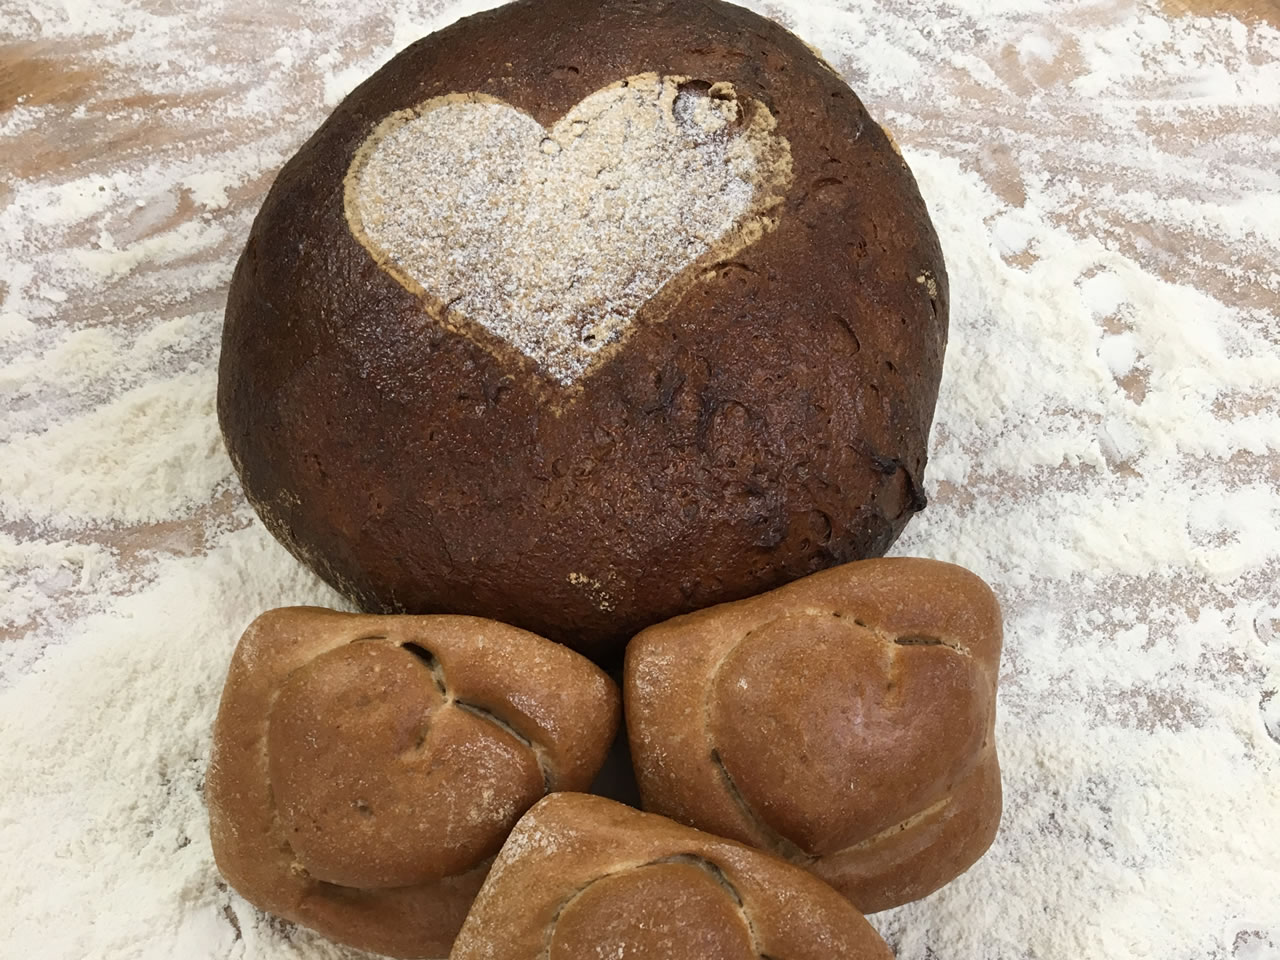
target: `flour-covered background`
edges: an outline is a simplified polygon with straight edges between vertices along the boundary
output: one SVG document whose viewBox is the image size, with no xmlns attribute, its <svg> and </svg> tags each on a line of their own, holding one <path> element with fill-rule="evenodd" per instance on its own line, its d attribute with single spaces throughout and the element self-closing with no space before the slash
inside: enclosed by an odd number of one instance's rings
<svg viewBox="0 0 1280 960">
<path fill-rule="evenodd" d="M 952 336 L 927 485 L 932 502 L 895 550 L 965 563 L 994 585 L 1008 620 L 999 730 L 1006 796 L 1005 826 L 988 857 L 929 900 L 874 918 L 904 960 L 1064 960 L 1153 957 L 1170 960 L 1280 959 L 1280 74 L 1280 19 L 1199 17 L 1126 0 L 793 0 L 751 3 L 819 47 L 900 141 L 936 219 L 952 274 Z M 249 619 L 271 605 L 339 602 L 273 542 L 241 498 L 218 435 L 212 404 L 222 305 L 234 261 L 272 175 L 348 90 L 409 41 L 491 3 L 434 1 L 264 4 L 251 0 L 0 0 L 0 863 L 0 955 L 27 958 L 338 958 L 348 953 L 259 915 L 222 886 L 213 867 L 200 791 L 213 712 L 231 649 Z"/>
</svg>

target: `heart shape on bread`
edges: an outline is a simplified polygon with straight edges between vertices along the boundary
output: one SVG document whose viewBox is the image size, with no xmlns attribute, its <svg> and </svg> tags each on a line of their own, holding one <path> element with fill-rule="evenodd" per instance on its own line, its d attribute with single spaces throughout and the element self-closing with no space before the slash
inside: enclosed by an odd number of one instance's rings
<svg viewBox="0 0 1280 960">
<path fill-rule="evenodd" d="M 759 846 L 815 873 L 868 914 L 924 897 L 969 868 L 992 843 L 1001 816 L 1001 786 L 994 728 L 1002 626 L 999 603 L 979 577 L 952 564 L 917 558 L 891 558 L 846 564 L 749 599 L 713 607 L 651 627 L 634 638 L 626 651 L 625 709 L 632 753 L 644 807 L 707 831 Z"/>
<path fill-rule="evenodd" d="M 618 722 L 618 691 L 605 673 L 568 649 L 528 632 L 480 618 L 445 616 L 363 616 L 313 608 L 288 608 L 266 612 L 250 625 L 233 656 L 217 719 L 206 785 L 213 853 L 223 877 L 252 904 L 346 944 L 395 957 L 438 957 L 446 954 L 494 855 L 521 814 L 550 790 L 587 788 L 602 763 Z"/>
<path fill-rule="evenodd" d="M 450 94 L 385 117 L 356 153 L 344 182 L 345 215 L 352 232 L 378 262 L 443 321 L 461 330 L 474 323 L 536 363 L 541 373 L 566 388 L 581 379 L 610 346 L 621 341 L 639 310 L 671 282 L 683 277 L 703 258 L 724 259 L 753 243 L 774 224 L 768 216 L 792 178 L 790 144 L 776 133 L 776 119 L 762 102 L 739 98 L 732 86 L 651 73 L 630 77 L 588 95 L 548 130 L 527 114 L 485 93 Z"/>
<path fill-rule="evenodd" d="M 864 917 L 835 891 L 797 867 L 747 847 L 597 796 L 561 792 L 543 799 L 521 819 L 500 851 L 450 954 L 450 960 L 580 960 L 584 958 L 661 958 L 665 960 L 893 960 L 888 948 Z"/>
<path fill-rule="evenodd" d="M 924 504 L 925 467 L 948 330 L 948 280 L 940 244 L 911 171 L 845 81 L 798 38 L 738 4 L 618 0 L 516 0 L 413 44 L 352 93 L 280 173 L 257 216 L 229 290 L 218 381 L 218 422 L 248 498 L 275 537 L 358 608 L 383 612 L 476 614 L 512 623 L 612 664 L 635 633 L 672 616 L 768 590 L 840 562 L 884 553 Z M 475 268 L 462 290 L 420 283 L 385 255 L 373 220 L 396 206 L 363 181 L 383 139 L 437 130 L 421 156 L 444 158 L 434 196 L 465 214 L 475 205 L 451 199 L 491 179 L 452 157 L 495 152 L 461 121 L 480 106 L 515 125 L 538 150 L 610 85 L 632 77 L 619 95 L 649 88 L 640 117 L 699 116 L 753 153 L 762 184 L 751 210 L 700 259 L 686 249 L 630 323 L 587 344 L 568 343 L 560 375 L 480 323 L 475 309 L 511 271 L 425 204 L 419 184 L 406 229 L 454 231 L 460 239 L 436 247 Z M 645 226 L 627 240 L 632 247 L 667 243 L 660 229 Z M 526 256 L 511 283 L 549 266 Z M 551 248 L 575 234 L 555 223 L 545 231 Z M 592 245 L 619 239 L 606 231 L 585 235 Z M 514 338 L 520 332 L 505 313 L 494 318 Z M 553 343 L 525 345 L 551 358 Z"/>
</svg>

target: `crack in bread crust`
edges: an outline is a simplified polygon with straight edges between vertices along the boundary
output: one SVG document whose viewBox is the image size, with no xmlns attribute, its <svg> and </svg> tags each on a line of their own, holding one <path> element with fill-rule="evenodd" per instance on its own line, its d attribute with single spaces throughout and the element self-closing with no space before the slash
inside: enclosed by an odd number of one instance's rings
<svg viewBox="0 0 1280 960">
<path fill-rule="evenodd" d="M 424 645 L 415 641 L 404 641 L 396 644 L 403 650 L 419 659 L 431 672 L 434 682 L 444 701 L 442 706 L 454 706 L 486 721 L 509 735 L 532 752 L 541 772 L 545 795 L 555 791 L 557 775 L 550 758 L 550 753 L 544 745 L 520 732 L 515 726 L 489 708 L 461 699 L 449 687 L 443 666 L 435 655 Z M 388 641 L 388 636 L 362 637 L 352 642 Z"/>
<path fill-rule="evenodd" d="M 697 867 L 710 875 L 727 894 L 734 903 L 749 933 L 753 952 L 760 957 L 764 958 L 756 928 L 746 907 L 744 899 L 723 868 L 714 862 L 702 856 L 694 854 L 680 854 L 654 861 L 654 863 L 686 863 Z"/>
<path fill-rule="evenodd" d="M 711 752 L 711 761 L 717 770 L 731 799 L 745 817 L 764 839 L 761 844 L 781 858 L 797 865 L 808 866 L 818 861 L 819 857 L 810 854 L 767 824 L 754 808 L 746 799 L 726 768 L 717 749 L 713 748 Z"/>
<path fill-rule="evenodd" d="M 914 646 L 937 647 L 971 660 L 973 656 L 967 647 L 953 640 L 948 640 L 939 635 L 916 633 L 895 636 L 843 611 L 827 608 L 812 607 L 787 611 L 753 626 L 725 650 L 709 672 L 704 694 L 703 727 L 711 762 L 718 774 L 728 796 L 756 836 L 755 842 L 781 858 L 798 865 L 808 867 L 823 860 L 872 843 L 883 835 L 890 835 L 924 818 L 936 809 L 946 806 L 951 801 L 948 796 L 871 837 L 825 855 L 810 853 L 770 825 L 747 799 L 725 765 L 711 731 L 714 706 L 712 701 L 721 670 L 729 659 L 743 643 L 761 631 L 784 619 L 806 617 L 831 617 L 850 620 L 856 626 L 870 633 L 883 644 L 893 647 Z"/>
<path fill-rule="evenodd" d="M 459 709 L 480 717 L 513 737 L 532 752 L 538 764 L 543 780 L 544 795 L 555 791 L 555 772 L 545 747 L 521 733 L 513 726 L 489 709 L 455 698 L 451 702 Z"/>
<path fill-rule="evenodd" d="M 271 834 L 279 838 L 278 853 L 287 859 L 287 871 L 305 884 L 300 896 L 303 900 L 316 893 L 375 897 L 384 892 L 413 889 L 424 884 L 374 889 L 347 886 L 313 878 L 305 864 L 297 856 L 289 839 L 277 805 L 269 773 L 268 740 L 273 711 L 285 682 L 320 657 L 346 646 L 358 644 L 378 644 L 398 648 L 418 660 L 429 673 L 442 699 L 441 708 L 452 706 L 480 718 L 513 738 L 533 754 L 542 776 L 544 796 L 554 791 L 556 777 L 546 747 L 524 735 L 500 716 L 485 707 L 459 699 L 449 687 L 443 666 L 436 655 L 425 645 L 414 640 L 396 640 L 386 633 L 362 635 L 317 649 L 303 662 L 298 664 L 284 674 L 269 692 L 257 747 L 260 754 L 259 762 L 266 780 L 270 806 Z"/>
<path fill-rule="evenodd" d="M 787 846 L 794 847 L 797 852 L 804 853 L 767 825 L 746 800 L 724 766 L 712 732 L 713 698 L 719 675 L 725 664 L 733 654 L 747 639 L 781 619 L 777 617 L 752 627 L 727 648 L 709 672 L 703 694 L 702 729 L 711 762 L 719 772 L 729 797 L 756 836 L 752 841 L 774 852 L 784 859 L 791 859 Z"/>
<path fill-rule="evenodd" d="M 909 815 L 901 821 L 870 836 L 831 853 L 822 859 L 829 857 L 834 857 L 850 852 L 871 847 L 883 840 L 890 838 L 908 830 L 927 819 L 934 814 L 943 811 L 951 805 L 953 797 L 949 794 L 941 799 L 914 814 Z"/>
<path fill-rule="evenodd" d="M 443 666 L 438 659 L 426 646 L 414 641 L 405 641 L 398 644 L 400 648 L 419 659 L 430 671 L 437 688 L 443 698 L 443 706 L 453 706 L 482 719 L 506 733 L 530 750 L 538 764 L 543 780 L 544 796 L 554 791 L 557 777 L 547 749 L 544 745 L 523 734 L 513 725 L 489 708 L 460 699 L 449 687 Z M 388 639 L 381 637 L 368 639 Z"/>
<path fill-rule="evenodd" d="M 696 867 L 711 877 L 733 903 L 749 933 L 753 953 L 762 960 L 776 960 L 763 953 L 756 928 L 745 905 L 744 898 L 720 865 L 700 854 L 686 853 L 672 855 L 652 860 L 628 864 L 595 877 L 568 894 L 557 907 L 544 932 L 542 949 L 537 960 L 550 960 L 552 944 L 557 926 L 566 910 L 598 883 L 625 875 L 641 869 L 668 864 L 684 864 Z"/>
</svg>

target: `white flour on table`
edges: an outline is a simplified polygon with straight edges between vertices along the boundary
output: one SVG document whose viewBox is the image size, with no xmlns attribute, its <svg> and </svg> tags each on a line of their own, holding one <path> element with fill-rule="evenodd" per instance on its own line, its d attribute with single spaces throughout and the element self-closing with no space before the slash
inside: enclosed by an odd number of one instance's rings
<svg viewBox="0 0 1280 960">
<path fill-rule="evenodd" d="M 1080 957 L 1269 960 L 1280 957 L 1280 180 L 1280 31 L 1225 19 L 1174 19 L 1137 3 L 791 1 L 753 4 L 817 45 L 902 143 L 942 236 L 952 280 L 952 336 L 927 482 L 932 503 L 894 550 L 965 563 L 994 585 L 1008 616 L 999 732 L 1007 802 L 1003 830 L 990 854 L 962 879 L 925 901 L 874 918 L 904 960 L 1076 960 Z M 200 788 L 213 712 L 231 650 L 245 624 L 270 605 L 340 602 L 270 539 L 244 504 L 218 440 L 212 405 L 221 308 L 232 266 L 271 176 L 347 91 L 403 45 L 485 2 L 317 3 L 279 7 L 225 0 L 168 16 L 127 0 L 0 0 L 4 58 L 55 57 L 67 97 L 32 96 L 0 112 L 0 750 L 0 861 L 20 867 L 0 872 L 0 954 L 44 958 L 339 958 L 350 952 L 260 915 L 219 883 L 210 855 Z"/>
</svg>

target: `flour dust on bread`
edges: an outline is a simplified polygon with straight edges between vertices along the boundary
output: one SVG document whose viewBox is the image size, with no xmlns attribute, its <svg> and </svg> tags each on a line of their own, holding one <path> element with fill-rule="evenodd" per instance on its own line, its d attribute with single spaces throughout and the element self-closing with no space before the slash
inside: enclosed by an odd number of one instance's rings
<svg viewBox="0 0 1280 960">
<path fill-rule="evenodd" d="M 924 469 L 947 336 L 948 287 L 941 248 L 910 170 L 846 83 L 799 39 L 776 23 L 731 3 L 641 0 L 521 0 L 462 20 L 410 46 L 354 91 L 281 171 L 256 220 L 229 290 L 219 378 L 219 420 L 249 501 L 288 548 L 366 611 L 462 614 L 508 622 L 615 664 L 627 639 L 646 627 L 688 611 L 760 593 L 839 563 L 884 553 L 923 504 Z"/>
<path fill-rule="evenodd" d="M 357 153 L 345 181 L 345 212 L 354 234 L 384 268 L 426 301 L 432 314 L 460 331 L 475 323 L 534 361 L 543 375 L 567 387 L 579 380 L 609 347 L 620 342 L 639 309 L 670 283 L 686 278 L 697 262 L 730 258 L 775 225 L 768 212 L 780 205 L 791 178 L 790 150 L 766 104 L 739 100 L 731 84 L 645 74 L 622 79 L 588 96 L 549 129 L 510 105 L 483 93 L 450 93 L 384 119 Z"/>
</svg>

